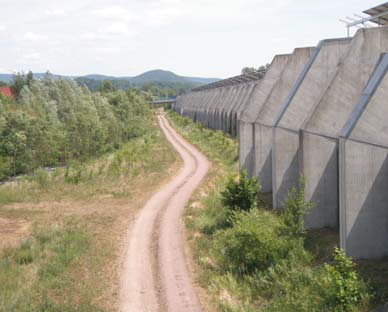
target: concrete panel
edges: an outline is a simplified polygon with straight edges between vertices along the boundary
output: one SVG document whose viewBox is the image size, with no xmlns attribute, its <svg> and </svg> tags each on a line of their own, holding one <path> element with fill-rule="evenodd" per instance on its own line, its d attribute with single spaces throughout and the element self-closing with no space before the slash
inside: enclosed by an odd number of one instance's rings
<svg viewBox="0 0 388 312">
<path fill-rule="evenodd" d="M 240 169 L 246 169 L 249 176 L 252 177 L 254 170 L 254 163 L 253 159 L 254 155 L 254 151 L 253 147 L 254 147 L 253 141 L 254 137 L 254 128 L 253 123 L 241 121 L 240 119 L 239 124 L 239 131 L 240 135 L 239 140 L 239 165 Z M 240 144 L 243 142 L 251 142 L 251 144 Z"/>
<path fill-rule="evenodd" d="M 259 81 L 258 82 L 252 83 L 247 83 L 243 94 L 241 97 L 241 101 L 238 104 L 235 109 L 232 110 L 230 118 L 231 122 L 231 136 L 233 137 L 237 137 L 238 135 L 238 119 L 245 108 L 249 99 L 250 98 L 255 87 Z"/>
<path fill-rule="evenodd" d="M 221 129 L 226 133 L 230 133 L 230 127 L 229 116 L 230 112 L 239 100 L 244 87 L 243 84 L 239 84 L 232 87 L 233 91 L 234 90 L 228 101 L 226 102 L 224 107 L 221 110 Z"/>
<path fill-rule="evenodd" d="M 253 167 L 254 168 L 253 175 L 258 177 L 262 187 L 261 190 L 263 192 L 272 192 L 272 127 L 260 124 L 255 123 L 253 126 L 253 140 L 254 144 L 253 149 L 253 158 L 254 162 Z"/>
<path fill-rule="evenodd" d="M 287 63 L 288 59 L 290 55 L 276 55 L 262 80 L 255 87 L 246 105 L 245 109 L 241 112 L 239 120 L 239 132 L 246 133 L 245 128 L 248 127 L 253 130 L 253 124 L 257 117 L 262 105 L 264 104 L 267 97 L 278 80 Z M 251 136 L 239 135 L 239 154 L 243 160 L 240 164 L 241 168 L 246 168 L 250 177 L 254 174 L 254 152 L 247 153 L 247 151 L 252 151 L 254 146 L 253 135 Z M 251 123 L 250 127 L 246 123 Z M 253 165 L 248 165 L 249 162 Z M 252 158 L 250 160 L 246 157 Z"/>
<path fill-rule="evenodd" d="M 338 180 L 338 162 L 333 154 L 333 149 L 338 150 L 338 138 L 341 131 L 359 99 L 380 58 L 380 53 L 388 50 L 388 28 L 384 27 L 360 29 L 353 38 L 348 51 L 332 82 L 313 111 L 311 117 L 302 128 L 304 132 L 316 134 L 316 139 L 319 135 L 323 139 L 317 139 L 315 144 L 306 145 L 303 140 L 303 160 L 300 165 L 310 189 L 306 193 L 306 200 L 314 200 L 316 210 L 328 211 L 333 218 L 332 222 L 321 222 L 323 226 L 330 224 L 334 225 L 338 219 L 332 211 L 338 211 L 339 205 L 338 183 L 334 182 Z M 336 147 L 328 148 L 326 143 L 327 139 L 335 143 Z M 330 159 L 331 163 L 322 168 L 318 165 L 326 162 Z M 316 178 L 322 174 L 322 183 L 317 183 Z M 329 175 L 332 182 L 324 183 Z M 313 162 L 317 162 L 317 166 L 309 166 Z M 309 152 L 308 148 L 317 149 Z M 315 226 L 318 222 L 311 223 Z M 310 156 L 317 159 L 309 159 Z M 306 138 L 303 134 L 302 139 Z"/>
<path fill-rule="evenodd" d="M 231 104 L 225 111 L 226 128 L 226 132 L 230 134 L 231 136 L 235 132 L 233 129 L 233 120 L 232 122 L 233 115 L 244 100 L 247 94 L 249 86 L 247 83 L 243 83 L 239 85 L 239 90 L 234 100 Z"/>
<path fill-rule="evenodd" d="M 219 88 L 219 90 L 217 96 L 214 101 L 213 105 L 211 108 L 209 112 L 209 122 L 210 128 L 215 129 L 216 129 L 216 123 L 217 125 L 216 118 L 216 113 L 217 109 L 224 97 L 227 90 L 226 88 Z"/>
<path fill-rule="evenodd" d="M 388 149 L 386 148 L 354 141 L 341 139 L 342 168 L 343 172 L 341 179 L 341 184 L 347 189 L 342 191 L 343 197 L 343 203 L 341 206 L 341 229 L 340 233 L 341 241 L 341 248 L 345 249 L 347 254 L 355 259 L 364 258 L 379 258 L 388 256 L 388 211 L 387 207 L 388 199 Z"/>
<path fill-rule="evenodd" d="M 347 254 L 355 258 L 378 258 L 388 256 L 388 211 L 387 207 L 388 197 L 388 130 L 386 117 L 388 113 L 386 102 L 388 94 L 388 54 L 383 54 L 380 61 L 362 94 L 357 104 L 341 132 L 340 141 L 339 169 L 340 189 L 340 239 L 341 247 L 346 250 Z"/>
<path fill-rule="evenodd" d="M 216 129 L 224 131 L 225 127 L 224 118 L 224 111 L 234 99 L 235 96 L 237 91 L 237 86 L 229 86 L 231 87 L 227 87 L 227 91 L 224 95 L 224 97 L 220 103 L 219 104 L 216 114 L 216 120 L 217 126 L 216 124 Z"/>
<path fill-rule="evenodd" d="M 273 204 L 274 208 L 281 207 L 289 191 L 293 186 L 297 186 L 299 181 L 299 166 L 298 162 L 299 142 L 299 130 L 306 121 L 311 113 L 311 111 L 317 104 L 332 81 L 344 57 L 348 51 L 351 40 L 350 38 L 341 38 L 337 39 L 332 39 L 322 40 L 315 49 L 281 108 L 275 122 L 272 159 L 273 173 Z M 278 136 L 275 132 L 279 132 Z"/>
<path fill-rule="evenodd" d="M 299 181 L 299 132 L 297 131 L 278 127 L 274 127 L 273 130 L 272 155 L 272 172 L 273 194 L 273 208 L 277 209 L 282 207 L 288 193 L 293 186 L 297 186 Z"/>
<path fill-rule="evenodd" d="M 286 54 L 284 55 L 276 55 L 272 61 L 270 66 L 260 83 L 255 89 L 245 109 L 242 113 L 240 119 L 247 122 L 254 122 L 257 118 L 262 106 L 265 102 L 268 96 L 271 92 L 273 88 L 279 80 L 280 76 L 287 64 L 291 54 Z"/>
<path fill-rule="evenodd" d="M 267 98 L 265 102 L 262 106 L 257 118 L 255 122 L 258 123 L 270 126 L 273 126 L 280 109 L 285 100 L 313 52 L 315 48 L 309 47 L 307 48 L 299 48 L 295 49 L 293 53 L 289 59 L 285 68 L 283 72 L 281 73 L 280 78 L 272 90 L 270 94 Z"/>
<path fill-rule="evenodd" d="M 204 117 L 204 110 L 209 106 L 212 99 L 213 92 L 212 94 L 212 91 L 214 90 L 205 90 L 204 92 L 204 96 L 201 100 L 196 110 L 196 120 L 199 122 L 205 124 L 203 125 L 207 125 L 206 119 Z"/>
<path fill-rule="evenodd" d="M 218 116 L 220 105 L 225 101 L 227 97 L 229 92 L 230 92 L 230 88 L 228 87 L 223 87 L 221 92 L 216 102 L 215 103 L 211 113 L 212 128 L 214 129 L 218 129 Z"/>
<path fill-rule="evenodd" d="M 379 27 L 358 30 L 352 41 L 348 52 L 341 67 L 337 72 L 335 77 L 332 83 L 322 98 L 305 127 L 308 131 L 334 137 L 338 137 L 339 133 L 344 125 L 357 102 L 375 67 L 379 60 L 381 53 L 388 51 L 388 27 Z"/>
<path fill-rule="evenodd" d="M 287 64 L 278 81 L 273 88 L 262 106 L 255 123 L 255 132 L 254 151 L 260 155 L 255 158 L 255 175 L 259 177 L 263 187 L 263 192 L 272 192 L 272 149 L 273 135 L 272 128 L 274 125 L 279 111 L 286 98 L 306 64 L 314 50 L 314 48 L 297 48 L 289 58 Z"/>
<path fill-rule="evenodd" d="M 202 122 L 207 124 L 206 125 L 209 127 L 209 123 L 210 119 L 209 112 L 212 107 L 213 107 L 214 103 L 215 100 L 217 99 L 219 91 L 221 90 L 217 89 L 213 89 L 209 92 L 211 92 L 211 97 L 209 102 L 207 106 L 203 108 L 202 113 Z"/>
<path fill-rule="evenodd" d="M 337 228 L 339 219 L 338 204 L 338 147 L 336 139 L 305 132 L 300 132 L 301 141 L 299 163 L 301 172 L 306 178 L 306 182 L 305 197 L 314 203 L 313 207 L 306 217 L 305 222 L 307 228 L 319 228 L 328 227 Z"/>
</svg>

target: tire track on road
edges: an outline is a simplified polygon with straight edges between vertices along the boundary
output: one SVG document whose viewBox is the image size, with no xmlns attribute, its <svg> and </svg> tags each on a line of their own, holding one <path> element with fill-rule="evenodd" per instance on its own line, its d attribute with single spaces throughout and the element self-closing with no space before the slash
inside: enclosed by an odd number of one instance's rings
<svg viewBox="0 0 388 312">
<path fill-rule="evenodd" d="M 190 276 L 184 251 L 182 213 L 191 196 L 208 172 L 210 164 L 204 155 L 186 141 L 171 127 L 163 114 L 158 116 L 160 126 L 167 138 L 183 159 L 184 164 L 179 173 L 156 193 L 152 197 L 142 209 L 128 232 L 128 247 L 124 263 L 121 285 L 121 312 L 154 312 L 158 311 L 177 312 L 200 312 L 202 309 Z"/>
</svg>

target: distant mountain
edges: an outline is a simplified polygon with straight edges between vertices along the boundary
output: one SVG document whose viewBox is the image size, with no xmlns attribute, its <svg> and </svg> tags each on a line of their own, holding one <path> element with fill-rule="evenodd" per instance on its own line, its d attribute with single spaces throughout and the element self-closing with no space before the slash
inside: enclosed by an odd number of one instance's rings
<svg viewBox="0 0 388 312">
<path fill-rule="evenodd" d="M 12 74 L 0 74 L 0 81 L 2 81 L 8 83 L 11 81 L 12 81 Z"/>
<path fill-rule="evenodd" d="M 211 78 L 189 77 L 180 76 L 170 71 L 163 70 L 157 69 L 159 70 L 154 70 L 148 71 L 140 75 L 133 77 L 126 76 L 124 77 L 119 77 L 109 76 L 97 74 L 93 74 L 82 76 L 64 76 L 52 74 L 54 78 L 58 79 L 60 78 L 81 80 L 82 81 L 89 80 L 87 81 L 93 80 L 101 82 L 105 80 L 116 80 L 127 81 L 129 85 L 142 85 L 148 83 L 174 83 L 191 84 L 195 86 L 211 83 L 220 80 L 216 78 Z M 0 80 L 8 83 L 12 81 L 12 74 L 0 74 Z M 41 79 L 47 74 L 45 73 L 34 73 L 34 77 Z"/>
<path fill-rule="evenodd" d="M 163 70 L 157 69 L 159 70 L 154 70 L 148 71 L 144 73 L 134 77 L 118 77 L 99 75 L 96 74 L 83 76 L 80 78 L 85 78 L 97 80 L 101 81 L 106 80 L 124 80 L 128 81 L 133 85 L 141 85 L 146 83 L 157 82 L 182 83 L 191 83 L 196 85 L 201 84 L 206 84 L 221 80 L 216 78 L 210 78 L 190 77 L 180 76 L 170 71 Z"/>
</svg>

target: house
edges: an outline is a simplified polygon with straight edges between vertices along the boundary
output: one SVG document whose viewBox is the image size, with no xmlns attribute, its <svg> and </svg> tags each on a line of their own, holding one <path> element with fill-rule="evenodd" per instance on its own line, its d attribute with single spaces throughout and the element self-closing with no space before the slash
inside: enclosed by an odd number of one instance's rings
<svg viewBox="0 0 388 312">
<path fill-rule="evenodd" d="M 7 86 L 3 86 L 5 87 L 0 87 L 0 93 L 4 96 L 15 97 L 15 95 L 11 88 Z"/>
</svg>

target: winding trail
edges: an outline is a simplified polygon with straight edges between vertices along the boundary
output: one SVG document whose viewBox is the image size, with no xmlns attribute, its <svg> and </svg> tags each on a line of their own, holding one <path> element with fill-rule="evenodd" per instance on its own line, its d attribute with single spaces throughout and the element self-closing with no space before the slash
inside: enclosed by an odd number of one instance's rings
<svg viewBox="0 0 388 312">
<path fill-rule="evenodd" d="M 152 197 L 143 208 L 130 228 L 128 234 L 128 247 L 125 259 L 121 283 L 120 301 L 120 312 L 201 312 L 202 308 L 192 282 L 184 252 L 184 247 L 181 216 L 184 208 L 191 196 L 208 172 L 210 164 L 204 155 L 186 141 L 171 127 L 163 114 L 158 116 L 160 126 L 169 141 L 182 157 L 184 164 L 179 173 L 157 192 Z"/>
</svg>

